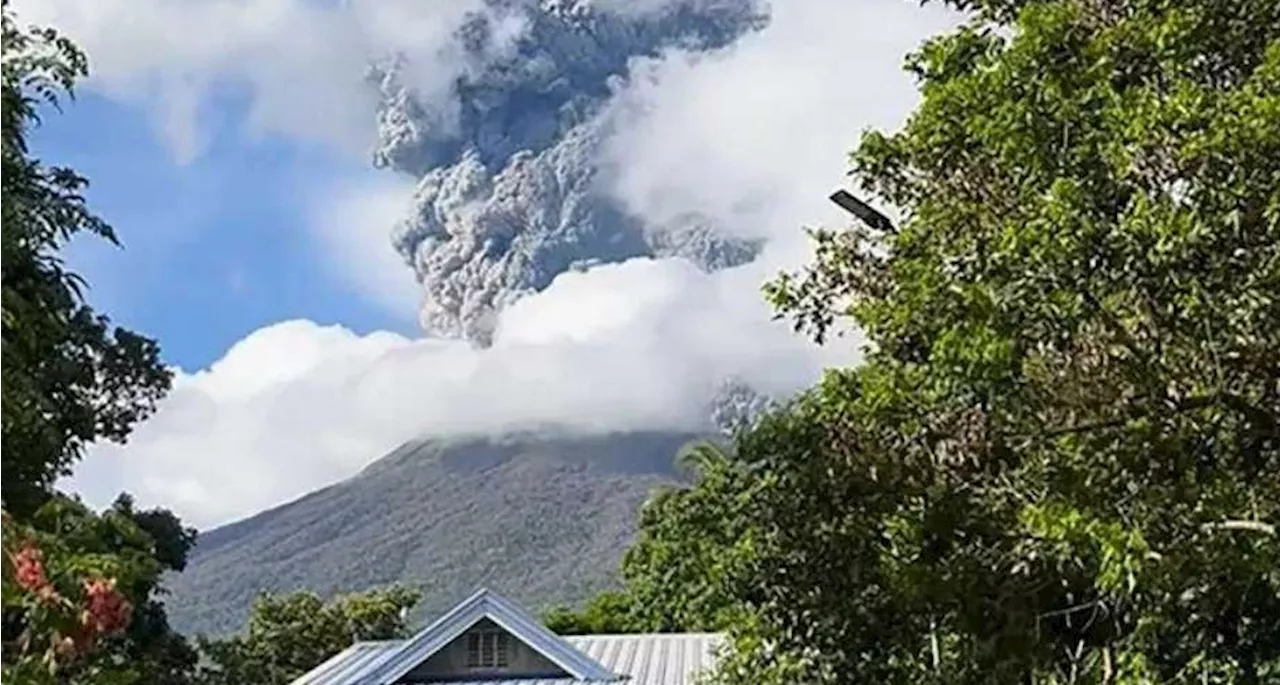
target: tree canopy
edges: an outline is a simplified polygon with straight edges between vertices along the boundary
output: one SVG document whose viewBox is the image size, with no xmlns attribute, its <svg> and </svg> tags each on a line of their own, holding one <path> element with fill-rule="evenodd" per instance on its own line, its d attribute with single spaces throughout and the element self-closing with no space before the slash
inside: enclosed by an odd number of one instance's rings
<svg viewBox="0 0 1280 685">
<path fill-rule="evenodd" d="M 311 670 L 356 641 L 404 638 L 410 635 L 404 616 L 420 599 L 419 591 L 401 587 L 390 588 L 337 597 L 327 603 L 314 593 L 302 592 L 279 596 L 264 594 L 257 599 L 243 634 L 231 638 L 200 641 L 201 650 L 209 663 L 202 671 L 199 681 L 202 685 L 286 685 Z"/>
<path fill-rule="evenodd" d="M 27 682 L 36 677 L 59 677 L 59 682 L 186 683 L 194 671 L 198 654 L 170 627 L 160 598 L 163 573 L 182 570 L 195 539 L 195 531 L 184 527 L 168 510 L 137 510 L 129 496 L 121 496 L 109 509 L 97 514 L 74 498 L 55 494 L 28 521 L 5 520 L 4 592 L 5 674 Z M 85 611 L 96 618 L 86 621 Z"/>
<path fill-rule="evenodd" d="M 38 106 L 57 108 L 61 99 L 69 95 L 76 79 L 88 73 L 86 58 L 71 42 L 51 29 L 19 28 L 5 1 L 3 11 L 2 161 L 2 260 L 1 271 L 3 395 L 0 407 L 4 456 L 0 483 L 4 505 L 15 516 L 30 514 L 47 498 L 57 477 L 67 475 L 86 445 L 98 439 L 124 441 L 136 422 L 146 417 L 169 388 L 172 373 L 161 363 L 155 341 L 113 325 L 83 299 L 84 280 L 64 267 L 60 252 L 69 241 L 85 233 L 115 243 L 114 229 L 88 209 L 82 194 L 88 182 L 69 167 L 45 166 L 27 147 L 28 130 L 39 123 Z"/>
<path fill-rule="evenodd" d="M 84 280 L 64 267 L 60 251 L 75 237 L 86 234 L 115 242 L 113 229 L 88 209 L 81 193 L 88 182 L 69 168 L 44 165 L 27 146 L 29 130 L 39 123 L 39 112 L 57 108 L 88 68 L 83 53 L 51 29 L 20 28 L 3 2 L 2 171 L 2 259 L 3 395 L 0 407 L 4 448 L 0 478 L 4 512 L 3 600 L 4 678 L 25 682 L 92 683 L 185 682 L 196 664 L 196 652 L 169 627 L 159 596 L 162 574 L 183 568 L 196 535 L 167 510 L 138 511 L 127 495 L 99 515 L 54 488 L 57 477 L 66 475 L 87 444 L 96 440 L 124 440 L 135 423 L 148 415 L 169 387 L 170 375 L 153 340 L 113 326 L 83 299 Z"/>
<path fill-rule="evenodd" d="M 901 131 L 867 133 L 852 157 L 855 191 L 895 209 L 900 222 L 872 221 L 838 231 L 815 231 L 815 262 L 765 288 L 780 313 L 821 343 L 850 330 L 865 340 L 865 364 L 829 372 L 818 386 L 740 435 L 730 463 L 647 513 L 629 568 L 628 592 L 688 575 L 682 586 L 714 588 L 714 603 L 732 612 L 733 649 L 717 674 L 721 682 L 1044 683 L 1262 683 L 1280 678 L 1280 254 L 1280 5 L 1262 0 L 975 0 L 955 3 L 970 13 L 964 26 L 929 41 L 905 63 L 919 83 L 922 100 Z M 685 594 L 650 595 L 671 616 L 693 605 Z"/>
<path fill-rule="evenodd" d="M 563 605 L 547 613 L 543 622 L 557 634 L 594 634 L 652 632 L 709 632 L 725 630 L 745 618 L 728 582 L 741 573 L 741 565 L 752 558 L 753 533 L 745 513 L 758 484 L 722 446 L 709 442 L 690 445 L 677 456 L 677 463 L 694 477 L 697 486 L 659 490 L 643 507 L 637 538 L 625 555 L 621 567 L 622 588 L 597 595 L 577 611 Z"/>
</svg>

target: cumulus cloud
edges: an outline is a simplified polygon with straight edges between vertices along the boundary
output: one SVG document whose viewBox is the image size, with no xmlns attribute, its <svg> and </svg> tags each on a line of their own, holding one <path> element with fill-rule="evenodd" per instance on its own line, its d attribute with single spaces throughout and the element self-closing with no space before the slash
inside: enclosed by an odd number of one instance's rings
<svg viewBox="0 0 1280 685">
<path fill-rule="evenodd" d="M 868 0 L 852 3 L 833 0 L 798 0 L 773 3 L 771 23 L 765 30 L 743 36 L 728 50 L 709 53 L 670 52 L 661 59 L 637 61 L 627 87 L 614 102 L 615 132 L 606 157 L 610 188 L 636 214 L 659 222 L 689 212 L 703 213 L 742 236 L 772 238 L 776 247 L 805 249 L 804 243 L 793 239 L 802 223 L 831 225 L 844 217 L 823 200 L 847 171 L 847 155 L 866 128 L 896 129 L 917 98 L 914 85 L 902 69 L 903 57 L 926 37 L 957 24 L 957 14 L 942 7 L 890 0 Z"/>
<path fill-rule="evenodd" d="M 614 132 L 604 149 L 602 184 L 638 216 L 657 225 L 689 211 L 706 215 L 743 236 L 768 239 L 763 255 L 747 265 L 707 274 L 680 260 L 640 259 L 559 275 L 546 290 L 519 300 L 499 314 L 491 348 L 382 333 L 362 334 L 305 321 L 282 322 L 250 334 L 207 369 L 183 374 L 155 417 L 142 425 L 127 446 L 96 445 L 70 484 L 98 503 L 127 488 L 146 503 L 167 505 L 200 526 L 224 523 L 349 475 L 410 437 L 509 430 L 552 423 L 589 430 L 688 427 L 699 420 L 717 381 L 735 375 L 766 391 L 784 393 L 810 384 L 825 365 L 854 361 L 853 341 L 817 350 L 774 321 L 758 293 L 762 280 L 809 257 L 801 226 L 846 221 L 824 198 L 843 181 L 847 153 L 864 127 L 895 127 L 916 100 L 912 83 L 900 69 L 902 54 L 956 19 L 946 11 L 895 0 L 790 0 L 774 3 L 771 25 L 712 55 L 669 52 L 660 59 L 638 62 L 611 106 Z M 366 58 L 405 45 L 445 65 L 439 72 L 423 69 L 424 84 L 456 67 L 447 48 L 447 32 L 471 3 L 353 1 L 324 6 L 303 0 L 83 0 L 20 2 L 24 20 L 57 24 L 89 49 L 103 93 L 144 103 L 179 152 L 196 155 L 204 141 L 201 113 L 221 88 L 249 95 L 248 125 L 262 132 L 358 147 L 373 136 L 373 106 L 361 82 Z M 393 181 L 363 180 L 349 188 L 326 188 L 312 206 L 317 233 L 339 273 L 389 308 L 412 307 L 399 283 L 410 275 L 386 246 L 390 219 L 407 191 Z"/>
<path fill-rule="evenodd" d="M 743 273 L 711 278 L 681 260 L 639 260 L 560 276 L 547 291 L 525 298 L 501 314 L 493 346 L 480 350 L 460 341 L 409 339 L 389 333 L 356 334 L 342 327 L 293 320 L 260 329 L 235 345 L 207 370 L 181 374 L 157 414 L 139 427 L 127 446 L 96 446 L 68 484 L 95 502 L 107 501 L 122 488 L 134 492 L 141 502 L 165 504 L 200 527 L 221 523 L 290 499 L 348 475 L 413 437 L 488 433 L 551 426 L 588 431 L 705 427 L 707 405 L 723 377 L 737 376 L 766 392 L 786 393 L 813 381 L 825 363 L 849 360 L 850 349 L 829 349 L 827 359 L 809 353 L 804 342 L 770 319 L 761 301 L 741 297 Z"/>
<path fill-rule="evenodd" d="M 364 153 L 372 141 L 376 96 L 363 80 L 370 61 L 398 52 L 425 68 L 413 69 L 414 85 L 422 94 L 447 94 L 449 82 L 466 66 L 454 48 L 453 32 L 467 13 L 482 9 L 481 0 L 422 2 L 411 0 L 346 0 L 324 4 L 307 0 L 23 0 L 14 3 L 18 16 L 26 22 L 54 26 L 75 39 L 93 60 L 89 86 L 113 97 L 143 105 L 179 160 L 196 157 L 210 140 L 204 116 L 217 98 L 243 98 L 247 104 L 246 124 L 252 133 L 278 134 Z"/>
</svg>

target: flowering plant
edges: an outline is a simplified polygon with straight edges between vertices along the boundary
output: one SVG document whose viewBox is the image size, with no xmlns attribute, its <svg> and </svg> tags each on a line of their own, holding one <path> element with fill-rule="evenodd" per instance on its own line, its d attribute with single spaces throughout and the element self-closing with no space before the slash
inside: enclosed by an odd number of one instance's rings
<svg viewBox="0 0 1280 685">
<path fill-rule="evenodd" d="M 15 522 L 5 511 L 3 515 L 3 552 L 4 678 L 11 682 L 66 682 L 77 674 L 105 675 L 102 665 L 95 662 L 100 655 L 97 645 L 127 630 L 133 613 L 133 605 L 117 587 L 117 579 L 122 571 L 118 559 L 108 554 L 74 554 L 56 535 Z M 93 677 L 94 682 L 102 682 L 102 677 Z"/>
</svg>

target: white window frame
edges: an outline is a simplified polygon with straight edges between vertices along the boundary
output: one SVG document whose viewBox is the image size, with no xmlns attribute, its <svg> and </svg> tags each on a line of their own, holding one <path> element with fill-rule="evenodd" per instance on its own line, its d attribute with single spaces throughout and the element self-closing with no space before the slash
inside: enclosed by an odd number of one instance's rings
<svg viewBox="0 0 1280 685">
<path fill-rule="evenodd" d="M 512 639 L 505 631 L 496 629 L 471 630 L 467 633 L 466 656 L 466 668 L 473 670 L 486 670 L 505 669 L 510 666 L 511 656 L 511 645 Z"/>
</svg>

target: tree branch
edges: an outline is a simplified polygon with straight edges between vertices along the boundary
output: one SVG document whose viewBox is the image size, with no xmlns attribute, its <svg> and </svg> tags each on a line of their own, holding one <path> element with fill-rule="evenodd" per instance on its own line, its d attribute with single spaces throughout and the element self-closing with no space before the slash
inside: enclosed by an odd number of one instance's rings
<svg viewBox="0 0 1280 685">
<path fill-rule="evenodd" d="M 1209 523 L 1201 526 L 1202 530 L 1209 531 L 1217 530 L 1244 531 L 1256 532 L 1271 535 L 1277 535 L 1276 525 L 1260 521 L 1246 520 L 1227 520 L 1216 523 Z"/>
</svg>

